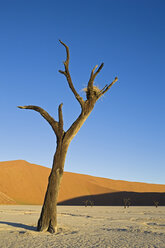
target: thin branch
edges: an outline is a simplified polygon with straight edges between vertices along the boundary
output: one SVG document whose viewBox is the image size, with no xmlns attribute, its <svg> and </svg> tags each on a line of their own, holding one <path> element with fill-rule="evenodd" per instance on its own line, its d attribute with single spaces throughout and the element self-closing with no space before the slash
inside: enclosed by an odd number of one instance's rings
<svg viewBox="0 0 165 248">
<path fill-rule="evenodd" d="M 67 53 L 66 61 L 63 63 L 67 63 L 69 66 L 70 55 L 69 51 L 69 47 L 63 42 L 60 40 L 59 40 L 62 45 L 66 48 L 66 55 Z"/>
<path fill-rule="evenodd" d="M 87 89 L 89 90 L 87 91 L 92 91 L 95 77 L 96 77 L 103 67 L 104 65 L 104 64 L 103 62 L 95 73 L 95 71 L 98 66 L 98 65 L 95 66 L 92 71 L 91 74 L 88 84 Z"/>
<path fill-rule="evenodd" d="M 102 95 L 103 95 L 111 88 L 114 83 L 118 81 L 118 79 L 116 76 L 114 80 L 111 84 L 110 83 L 107 87 L 107 85 L 103 88 L 98 96 L 99 99 Z"/>
<path fill-rule="evenodd" d="M 65 75 L 66 76 L 67 75 L 65 71 L 59 70 L 60 73 Z"/>
<path fill-rule="evenodd" d="M 105 89 L 105 87 L 106 89 L 108 85 L 106 84 L 102 90 L 99 92 L 102 93 Z"/>
<path fill-rule="evenodd" d="M 90 90 L 93 88 L 94 78 L 93 79 L 95 69 L 99 66 L 97 64 L 92 70 L 88 84 L 88 85 L 87 89 Z"/>
<path fill-rule="evenodd" d="M 70 88 L 78 101 L 80 103 L 81 107 L 83 107 L 84 101 L 82 97 L 80 97 L 80 96 L 75 89 L 73 84 L 72 81 L 69 71 L 69 58 L 70 60 L 69 50 L 68 46 L 60 40 L 59 40 L 62 45 L 66 48 L 66 52 L 67 56 L 66 57 L 66 61 L 64 61 L 64 63 L 65 71 L 59 70 L 59 72 L 65 75 Z"/>
<path fill-rule="evenodd" d="M 95 78 L 99 72 L 100 72 L 104 65 L 104 63 L 102 63 L 98 69 L 94 74 L 94 80 Z"/>
<path fill-rule="evenodd" d="M 34 110 L 38 112 L 42 115 L 44 119 L 48 121 L 49 125 L 50 124 L 56 135 L 58 134 L 58 122 L 54 120 L 54 118 L 49 115 L 45 110 L 38 106 L 30 105 L 26 105 L 28 106 L 18 106 L 18 108 L 23 109 L 27 109 Z"/>
<path fill-rule="evenodd" d="M 58 110 L 59 120 L 59 126 L 62 131 L 63 129 L 63 119 L 62 108 L 63 104 L 62 102 L 59 106 Z"/>
</svg>

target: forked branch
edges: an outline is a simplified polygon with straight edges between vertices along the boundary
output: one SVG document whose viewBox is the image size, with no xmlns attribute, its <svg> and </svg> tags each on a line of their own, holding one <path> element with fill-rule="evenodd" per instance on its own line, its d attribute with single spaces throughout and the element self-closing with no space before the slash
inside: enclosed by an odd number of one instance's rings
<svg viewBox="0 0 165 248">
<path fill-rule="evenodd" d="M 49 115 L 45 110 L 38 106 L 30 105 L 26 105 L 28 106 L 18 106 L 18 108 L 23 109 L 28 109 L 33 110 L 38 112 L 42 115 L 44 119 L 46 119 L 51 126 L 57 136 L 58 132 L 58 122 L 54 120 L 54 118 Z"/>
<path fill-rule="evenodd" d="M 102 89 L 98 95 L 98 99 L 103 95 L 111 88 L 114 83 L 118 81 L 118 79 L 116 76 L 114 80 L 113 80 L 111 84 L 107 85 Z"/>
<path fill-rule="evenodd" d="M 104 65 L 104 63 L 102 63 L 98 69 L 94 74 L 94 80 L 95 78 L 99 72 L 100 72 Z"/>
<path fill-rule="evenodd" d="M 81 107 L 83 107 L 84 101 L 82 97 L 80 97 L 80 96 L 75 89 L 73 84 L 72 81 L 69 71 L 69 61 L 70 57 L 69 50 L 68 46 L 60 40 L 59 40 L 62 45 L 66 48 L 66 60 L 62 63 L 64 63 L 65 71 L 59 70 L 59 72 L 65 75 L 70 88 L 78 101 L 80 103 Z"/>
<path fill-rule="evenodd" d="M 98 66 L 98 65 L 95 66 L 92 71 L 91 74 L 88 84 L 87 90 L 90 91 L 92 91 L 95 77 L 96 77 L 103 67 L 104 65 L 104 64 L 103 62 L 95 73 L 95 71 Z"/>
</svg>

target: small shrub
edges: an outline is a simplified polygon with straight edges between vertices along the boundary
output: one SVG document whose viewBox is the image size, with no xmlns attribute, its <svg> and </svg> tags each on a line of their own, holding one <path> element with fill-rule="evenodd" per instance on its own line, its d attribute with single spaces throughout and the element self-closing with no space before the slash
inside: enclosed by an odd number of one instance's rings
<svg viewBox="0 0 165 248">
<path fill-rule="evenodd" d="M 129 207 L 131 204 L 130 198 L 125 198 L 123 199 L 124 207 L 125 208 L 129 208 Z"/>
<path fill-rule="evenodd" d="M 155 207 L 157 208 L 159 204 L 159 202 L 157 201 L 155 201 L 153 202 Z"/>
</svg>

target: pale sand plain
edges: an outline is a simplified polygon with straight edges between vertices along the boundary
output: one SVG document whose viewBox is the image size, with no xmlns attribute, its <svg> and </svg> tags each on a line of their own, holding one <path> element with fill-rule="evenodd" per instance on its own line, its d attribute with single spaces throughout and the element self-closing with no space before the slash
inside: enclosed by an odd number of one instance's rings
<svg viewBox="0 0 165 248">
<path fill-rule="evenodd" d="M 58 206 L 58 233 L 53 235 L 48 233 L 49 232 L 41 233 L 36 231 L 36 226 L 39 215 L 40 214 L 41 206 L 28 205 L 0 205 L 0 248 L 53 248 L 93 248 L 97 247 L 104 248 L 152 248 L 165 248 L 165 207 L 130 207 L 126 209 L 120 206 L 115 207 L 109 206 L 104 207 L 96 206 L 91 207 L 77 206 Z"/>
</svg>

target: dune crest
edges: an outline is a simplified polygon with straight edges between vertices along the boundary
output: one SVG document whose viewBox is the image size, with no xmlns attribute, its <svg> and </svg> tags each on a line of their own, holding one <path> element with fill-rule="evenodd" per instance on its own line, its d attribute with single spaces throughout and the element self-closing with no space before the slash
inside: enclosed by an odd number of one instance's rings
<svg viewBox="0 0 165 248">
<path fill-rule="evenodd" d="M 0 204 L 42 204 L 43 202 L 48 180 L 48 177 L 50 173 L 50 169 L 46 167 L 29 163 L 23 160 L 16 160 L 12 161 L 0 162 Z M 139 192 L 165 192 L 165 185 L 130 182 L 119 180 L 114 180 L 105 178 L 95 177 L 87 175 L 79 174 L 68 172 L 64 172 L 64 174 L 61 185 L 58 201 L 60 202 L 68 200 L 74 198 L 82 196 L 95 195 L 124 191 Z"/>
</svg>

